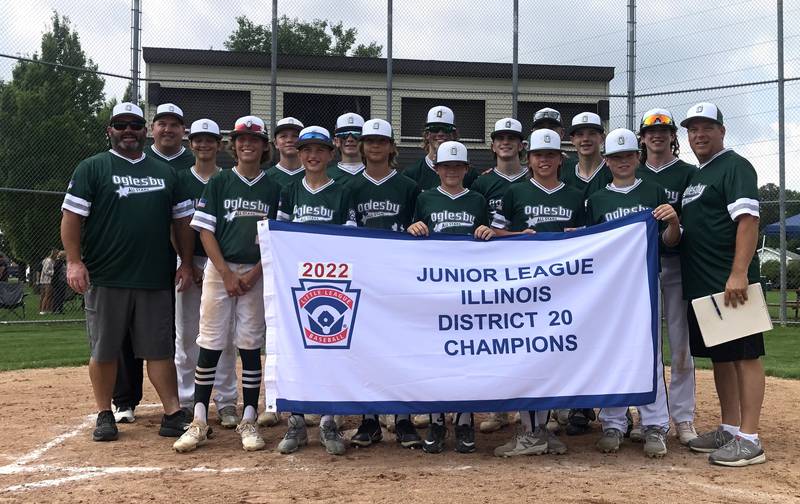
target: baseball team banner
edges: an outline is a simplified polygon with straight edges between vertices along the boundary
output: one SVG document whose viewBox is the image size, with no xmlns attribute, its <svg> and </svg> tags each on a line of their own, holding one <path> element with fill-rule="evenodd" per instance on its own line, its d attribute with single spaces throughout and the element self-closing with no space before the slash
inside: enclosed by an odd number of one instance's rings
<svg viewBox="0 0 800 504">
<path fill-rule="evenodd" d="M 357 414 L 534 410 L 554 408 L 620 406 L 646 404 L 655 401 L 658 333 L 658 224 L 647 211 L 604 224 L 568 233 L 541 233 L 479 242 L 470 237 L 436 234 L 424 240 L 402 233 L 335 226 L 263 221 L 259 223 L 267 330 L 265 376 L 267 406 L 273 410 L 327 414 Z"/>
</svg>

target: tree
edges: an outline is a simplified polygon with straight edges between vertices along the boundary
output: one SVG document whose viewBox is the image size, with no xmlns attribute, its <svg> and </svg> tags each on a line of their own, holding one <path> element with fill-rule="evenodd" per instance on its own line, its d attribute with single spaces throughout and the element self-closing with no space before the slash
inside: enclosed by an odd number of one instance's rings
<svg viewBox="0 0 800 504">
<path fill-rule="evenodd" d="M 289 18 L 284 15 L 278 21 L 278 54 L 311 55 L 331 55 L 346 56 L 355 42 L 357 31 L 356 27 L 345 29 L 342 22 L 334 24 L 326 20 L 302 21 L 296 18 Z M 256 24 L 245 16 L 236 17 L 237 27 L 224 44 L 227 49 L 233 51 L 250 51 L 271 53 L 272 26 Z M 369 45 L 359 44 L 352 52 L 352 56 L 367 57 L 381 57 L 382 46 L 372 41 Z"/>
<path fill-rule="evenodd" d="M 43 34 L 41 42 L 41 56 L 34 54 L 32 62 L 20 61 L 13 70 L 11 81 L 2 86 L 0 97 L 0 187 L 38 191 L 64 191 L 75 167 L 80 160 L 107 148 L 103 123 L 98 114 L 104 105 L 104 80 L 93 72 L 98 68 L 82 51 L 78 34 L 71 29 L 69 19 L 53 12 L 51 30 Z M 6 192 L 0 193 L 0 228 L 7 239 L 14 257 L 30 264 L 36 264 L 53 248 L 60 248 L 59 226 L 61 194 Z M 73 70 L 42 63 L 53 63 L 86 68 L 90 71 Z"/>
</svg>

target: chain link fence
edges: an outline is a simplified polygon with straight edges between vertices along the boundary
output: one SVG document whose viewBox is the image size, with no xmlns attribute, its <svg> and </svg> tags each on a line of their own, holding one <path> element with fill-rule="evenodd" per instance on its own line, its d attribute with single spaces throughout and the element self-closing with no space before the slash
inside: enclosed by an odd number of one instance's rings
<svg viewBox="0 0 800 504">
<path fill-rule="evenodd" d="M 480 170 L 494 166 L 490 135 L 496 120 L 514 115 L 529 133 L 535 110 L 547 106 L 560 110 L 566 126 L 581 111 L 597 112 L 610 129 L 627 125 L 651 107 L 667 108 L 680 120 L 692 103 L 715 101 L 726 116 L 726 144 L 751 160 L 758 171 L 762 205 L 760 252 L 766 284 L 776 290 L 780 283 L 780 241 L 770 225 L 779 219 L 778 5 L 782 5 L 784 22 L 786 195 L 789 322 L 797 321 L 800 308 L 800 222 L 794 230 L 791 217 L 800 214 L 800 176 L 794 168 L 800 151 L 800 1 L 749 0 L 659 3 L 649 0 L 631 5 L 596 3 L 579 8 L 563 2 L 482 2 L 455 0 L 446 4 L 344 0 L 334 3 L 245 0 L 149 3 L 138 0 L 117 4 L 48 0 L 42 13 L 8 1 L 0 29 L 0 283 L 22 285 L 22 304 L 0 298 L 0 321 L 82 319 L 82 299 L 66 287 L 59 235 L 59 208 L 67 182 L 78 161 L 108 147 L 104 128 L 114 102 L 137 99 L 151 118 L 158 104 L 172 102 L 183 108 L 187 123 L 207 116 L 229 131 L 237 117 L 254 113 L 272 125 L 281 117 L 294 116 L 306 124 L 335 129 L 337 116 L 346 112 L 389 119 L 398 141 L 400 167 L 418 163 L 423 156 L 423 129 L 428 108 L 444 104 L 454 111 L 458 137 L 469 147 L 472 164 Z M 683 130 L 679 131 L 682 159 L 696 163 Z M 773 289 L 767 293 L 777 318 L 780 296 Z M 229 168 L 233 161 L 223 153 L 219 164 Z M 634 76 L 629 75 L 630 56 L 635 56 Z"/>
</svg>

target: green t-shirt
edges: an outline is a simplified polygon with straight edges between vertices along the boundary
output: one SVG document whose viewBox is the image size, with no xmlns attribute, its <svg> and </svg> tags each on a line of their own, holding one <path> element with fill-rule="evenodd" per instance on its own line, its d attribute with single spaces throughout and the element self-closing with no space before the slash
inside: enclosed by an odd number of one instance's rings
<svg viewBox="0 0 800 504">
<path fill-rule="evenodd" d="M 353 166 L 339 162 L 331 164 L 327 168 L 327 174 L 332 179 L 346 184 L 349 180 L 357 178 L 365 168 L 363 162 Z"/>
<path fill-rule="evenodd" d="M 697 169 L 696 167 L 677 158 L 657 169 L 647 163 L 637 166 L 636 177 L 659 184 L 664 188 L 669 203 L 675 208 L 680 216 L 681 208 L 680 202 L 682 195 L 689 183 L 690 178 Z"/>
<path fill-rule="evenodd" d="M 585 225 L 585 203 L 582 192 L 574 188 L 568 187 L 562 182 L 554 189 L 546 189 L 533 178 L 526 183 L 515 184 L 508 189 L 503 198 L 501 208 L 494 216 L 492 227 L 518 232 L 527 229 L 548 232 L 562 232 L 566 228 L 577 228 Z"/>
<path fill-rule="evenodd" d="M 177 172 L 191 168 L 195 163 L 195 158 L 191 151 L 182 146 L 177 154 L 170 156 L 165 156 L 159 152 L 155 151 L 155 145 L 151 145 L 143 150 L 147 156 L 169 164 Z"/>
<path fill-rule="evenodd" d="M 208 181 L 201 178 L 195 171 L 194 166 L 188 170 L 182 170 L 177 173 L 178 185 L 178 193 L 181 199 L 190 199 L 193 204 L 193 210 L 197 205 L 201 199 L 204 190 Z M 200 238 L 200 233 L 196 231 L 195 235 L 194 256 L 198 256 L 207 257 Z"/>
<path fill-rule="evenodd" d="M 197 206 L 190 226 L 199 232 L 202 228 L 214 233 L 225 261 L 242 264 L 255 264 L 261 259 L 257 240 L 257 221 L 267 219 L 274 219 L 277 214 L 280 190 L 279 186 L 262 171 L 254 179 L 249 180 L 238 173 L 235 168 L 222 171 L 210 179 Z"/>
<path fill-rule="evenodd" d="M 277 164 L 270 167 L 266 170 L 266 174 L 282 188 L 287 187 L 290 183 L 301 180 L 305 175 L 305 170 L 303 166 L 291 171 Z"/>
<path fill-rule="evenodd" d="M 435 171 L 433 163 L 426 155 L 418 161 L 406 167 L 402 172 L 406 176 L 416 182 L 421 191 L 426 191 L 438 187 L 441 182 L 437 172 Z M 463 185 L 466 188 L 470 188 L 472 184 L 480 174 L 474 168 L 470 167 L 464 178 Z"/>
<path fill-rule="evenodd" d="M 278 215 L 278 220 L 306 223 L 335 224 L 356 226 L 356 218 L 355 211 L 351 205 L 351 198 L 349 190 L 344 185 L 331 179 L 324 185 L 314 190 L 307 185 L 305 178 L 290 184 L 282 190 Z"/>
<path fill-rule="evenodd" d="M 694 172 L 690 184 L 683 193 L 682 204 L 682 222 L 684 230 L 680 249 L 684 298 L 688 300 L 723 291 L 733 264 L 738 225 L 735 219 L 746 214 L 759 217 L 757 175 L 750 162 L 730 149 L 722 151 Z M 750 283 L 759 281 L 758 255 L 754 254 L 748 269 L 748 279 Z"/>
<path fill-rule="evenodd" d="M 355 209 L 357 225 L 363 227 L 390 230 L 404 232 L 412 222 L 416 200 L 420 192 L 415 182 L 394 170 L 380 181 L 369 176 L 365 169 L 360 175 L 351 179 L 346 186 L 351 195 L 351 206 Z"/>
<path fill-rule="evenodd" d="M 81 161 L 76 168 L 69 184 L 62 208 L 85 218 L 81 236 L 83 260 L 93 285 L 108 287 L 159 290 L 172 288 L 175 256 L 170 247 L 170 228 L 172 220 L 190 216 L 192 212 L 192 200 L 179 198 L 176 172 L 168 165 L 144 155 L 137 161 L 127 160 L 113 151 L 107 151 Z"/>
<path fill-rule="evenodd" d="M 575 188 L 583 192 L 585 199 L 588 199 L 593 193 L 606 187 L 614 179 L 604 160 L 589 178 L 584 178 L 579 172 L 578 161 L 570 168 L 567 160 L 565 160 L 561 168 L 560 178 L 567 186 Z"/>
<path fill-rule="evenodd" d="M 470 189 L 483 195 L 489 206 L 491 218 L 502 208 L 502 203 L 503 197 L 509 188 L 516 184 L 523 183 L 530 179 L 528 171 L 524 169 L 515 176 L 510 177 L 502 173 L 496 167 L 490 172 L 480 176 L 475 180 Z"/>
<path fill-rule="evenodd" d="M 480 225 L 488 225 L 489 212 L 488 205 L 484 197 L 477 192 L 466 189 L 454 196 L 444 191 L 440 186 L 435 189 L 422 192 L 417 199 L 414 222 L 423 221 L 427 226 L 430 232 L 437 232 L 453 234 L 472 234 Z"/>
</svg>

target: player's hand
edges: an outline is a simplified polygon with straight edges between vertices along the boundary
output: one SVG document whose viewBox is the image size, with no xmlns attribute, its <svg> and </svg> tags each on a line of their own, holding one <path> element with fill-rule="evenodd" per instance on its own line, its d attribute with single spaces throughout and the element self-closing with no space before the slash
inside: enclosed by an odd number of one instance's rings
<svg viewBox="0 0 800 504">
<path fill-rule="evenodd" d="M 735 309 L 738 305 L 742 305 L 748 300 L 747 295 L 748 281 L 746 273 L 739 273 L 731 272 L 731 273 L 726 283 L 724 297 L 725 306 L 731 306 Z"/>
<path fill-rule="evenodd" d="M 182 292 L 189 288 L 190 285 L 193 280 L 193 266 L 189 263 L 181 263 L 181 265 L 177 268 L 175 276 L 175 283 L 178 292 Z"/>
<path fill-rule="evenodd" d="M 580 228 L 570 227 L 565 227 L 563 231 L 566 232 L 571 232 L 575 231 Z"/>
<path fill-rule="evenodd" d="M 489 227 L 485 225 L 481 225 L 475 230 L 474 235 L 475 239 L 485 240 L 489 240 L 496 236 L 495 232 Z"/>
<path fill-rule="evenodd" d="M 518 233 L 519 234 L 536 234 L 536 232 L 535 230 L 530 228 L 526 228 Z"/>
<path fill-rule="evenodd" d="M 195 266 L 194 265 L 192 269 L 193 279 L 194 283 L 199 287 L 201 287 L 203 282 L 204 274 L 203 270 Z"/>
<path fill-rule="evenodd" d="M 262 272 L 260 263 L 253 268 L 240 276 L 240 285 L 245 292 L 248 292 L 257 282 L 261 276 Z"/>
<path fill-rule="evenodd" d="M 83 294 L 88 290 L 90 282 L 88 271 L 82 261 L 67 262 L 67 282 L 70 288 L 79 294 Z"/>
<path fill-rule="evenodd" d="M 408 227 L 407 232 L 417 237 L 428 236 L 429 234 L 429 230 L 426 224 L 421 221 L 419 221 L 412 224 Z"/>
<path fill-rule="evenodd" d="M 243 295 L 245 292 L 242 288 L 241 278 L 237 274 L 232 271 L 228 269 L 228 270 L 222 273 L 222 276 L 225 289 L 229 297 L 234 297 Z"/>
<path fill-rule="evenodd" d="M 674 225 L 679 225 L 679 219 L 677 214 L 674 208 L 669 204 L 662 204 L 655 209 L 652 213 L 655 218 L 660 221 L 664 221 Z"/>
</svg>

